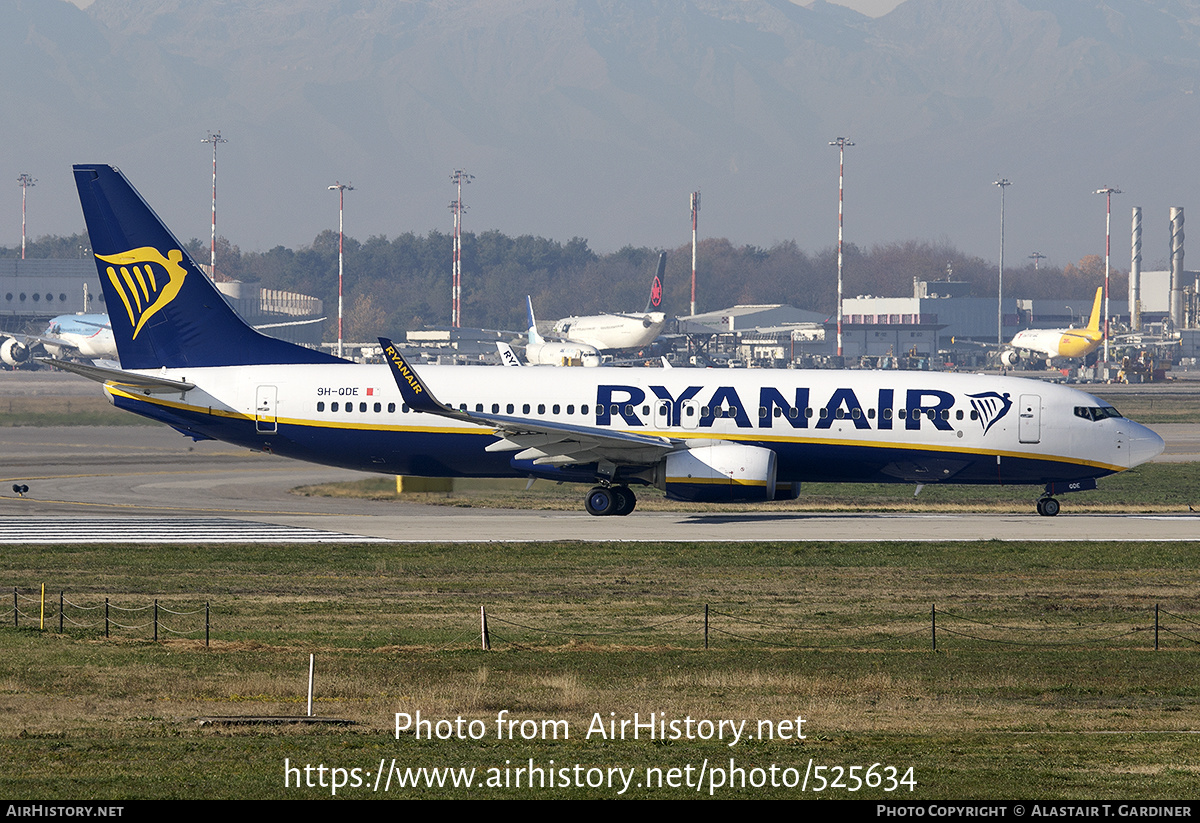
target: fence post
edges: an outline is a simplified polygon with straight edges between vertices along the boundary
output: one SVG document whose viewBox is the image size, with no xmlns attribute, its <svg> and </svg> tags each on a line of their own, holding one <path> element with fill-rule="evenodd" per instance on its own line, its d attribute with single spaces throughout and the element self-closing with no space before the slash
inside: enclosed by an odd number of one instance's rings
<svg viewBox="0 0 1200 823">
<path fill-rule="evenodd" d="M 480 609 L 481 619 L 481 634 L 482 650 L 489 651 L 490 649 L 490 638 L 487 623 L 485 607 L 481 605 Z"/>
<path fill-rule="evenodd" d="M 19 628 L 18 615 L 19 614 L 18 607 L 18 598 L 17 587 L 13 586 L 13 605 L 14 625 L 14 629 Z"/>
<path fill-rule="evenodd" d="M 110 634 L 109 619 L 109 599 L 107 596 L 105 599 L 105 637 L 109 638 Z"/>
<path fill-rule="evenodd" d="M 153 641 L 158 642 L 158 601 L 157 597 L 154 601 L 153 622 L 154 627 L 153 630 Z"/>
<path fill-rule="evenodd" d="M 709 604 L 706 603 L 704 610 L 704 647 L 707 651 L 709 647 Z"/>
<path fill-rule="evenodd" d="M 210 606 L 208 601 L 206 601 L 205 608 L 205 644 L 207 648 L 209 645 L 210 623 Z"/>
<path fill-rule="evenodd" d="M 64 617 L 64 602 L 65 598 L 64 593 L 61 589 L 60 592 L 59 619 L 59 634 L 63 633 Z"/>
<path fill-rule="evenodd" d="M 1155 617 L 1154 640 L 1154 647 L 1155 651 L 1159 651 L 1159 604 L 1155 603 Z"/>
<path fill-rule="evenodd" d="M 936 642 L 936 604 L 931 604 L 931 631 L 932 649 L 935 653 L 937 649 Z"/>
</svg>

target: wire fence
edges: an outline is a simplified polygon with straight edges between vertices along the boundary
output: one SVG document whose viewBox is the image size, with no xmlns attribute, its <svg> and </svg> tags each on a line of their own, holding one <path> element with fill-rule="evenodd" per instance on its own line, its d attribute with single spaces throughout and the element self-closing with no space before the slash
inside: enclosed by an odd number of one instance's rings
<svg viewBox="0 0 1200 823">
<path fill-rule="evenodd" d="M 575 620 L 557 625 L 536 625 L 529 621 L 479 608 L 479 643 L 484 650 L 499 642 L 515 648 L 542 645 L 550 637 L 562 642 L 624 640 L 696 648 L 730 647 L 734 645 L 819 650 L 850 649 L 898 649 L 983 646 L 1080 649 L 1109 647 L 1162 649 L 1170 639 L 1172 648 L 1200 646 L 1200 618 L 1163 610 L 1159 604 L 1113 619 L 1048 621 L 1043 610 L 1025 620 L 1018 616 L 1005 623 L 931 605 L 929 611 L 853 622 L 822 612 L 805 621 L 766 618 L 749 613 L 718 610 L 706 604 L 695 612 L 638 621 L 635 617 L 622 626 L 580 628 Z M 136 634 L 159 642 L 160 636 L 202 638 L 208 647 L 211 630 L 211 603 L 189 610 L 170 608 L 156 599 L 149 603 L 117 605 L 109 598 L 90 604 L 70 600 L 62 590 L 54 599 L 36 591 L 25 593 L 13 587 L 10 626 L 47 630 L 113 633 Z M 473 631 L 463 630 L 443 646 L 450 649 L 468 641 Z"/>
<path fill-rule="evenodd" d="M 197 637 L 202 634 L 205 645 L 209 645 L 211 629 L 211 614 L 210 603 L 206 601 L 202 607 L 184 611 L 169 608 L 155 599 L 150 604 L 136 605 L 117 605 L 105 596 L 103 603 L 86 604 L 76 602 L 66 597 L 65 591 L 59 591 L 57 598 L 48 599 L 44 588 L 36 593 L 23 593 L 15 586 L 12 591 L 11 624 L 13 628 L 31 627 L 43 630 L 56 628 L 58 633 L 64 633 L 69 628 L 81 631 L 96 631 L 102 629 L 104 638 L 110 638 L 114 630 L 147 634 L 157 643 L 160 638 L 160 631 L 167 635 L 182 637 Z M 192 628 L 182 628 L 186 623 L 199 623 L 198 615 L 203 615 L 203 624 Z"/>
<path fill-rule="evenodd" d="M 714 609 L 706 604 L 698 613 L 647 621 L 619 628 L 580 630 L 518 621 L 480 607 L 480 645 L 485 650 L 500 642 L 512 647 L 529 646 L 548 637 L 576 640 L 625 638 L 631 640 L 657 639 L 679 642 L 681 636 L 692 638 L 694 645 L 709 648 L 751 644 L 767 648 L 787 648 L 819 650 L 877 648 L 912 649 L 915 644 L 935 651 L 952 641 L 957 649 L 970 644 L 1050 648 L 1084 648 L 1113 647 L 1162 649 L 1165 636 L 1181 641 L 1187 647 L 1200 644 L 1200 620 L 1164 610 L 1157 604 L 1121 620 L 1049 624 L 1040 615 L 1026 623 L 1001 623 L 931 606 L 926 615 L 911 614 L 855 623 L 840 622 L 828 615 L 818 615 L 813 622 L 775 620 Z M 465 634 L 459 634 L 455 642 L 461 642 Z M 660 637 L 670 631 L 671 638 Z"/>
</svg>

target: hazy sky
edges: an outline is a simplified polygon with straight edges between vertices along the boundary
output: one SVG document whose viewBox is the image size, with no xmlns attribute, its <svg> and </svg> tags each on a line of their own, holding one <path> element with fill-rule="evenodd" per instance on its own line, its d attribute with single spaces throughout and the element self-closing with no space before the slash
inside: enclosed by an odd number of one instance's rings
<svg viewBox="0 0 1200 823">
<path fill-rule="evenodd" d="M 833 3 L 849 7 L 869 16 L 879 16 L 886 13 L 900 4 L 904 0 L 829 0 Z M 68 0 L 81 8 L 85 8 L 91 5 L 94 0 Z M 799 5 L 806 5 L 806 2 L 798 2 Z"/>
</svg>

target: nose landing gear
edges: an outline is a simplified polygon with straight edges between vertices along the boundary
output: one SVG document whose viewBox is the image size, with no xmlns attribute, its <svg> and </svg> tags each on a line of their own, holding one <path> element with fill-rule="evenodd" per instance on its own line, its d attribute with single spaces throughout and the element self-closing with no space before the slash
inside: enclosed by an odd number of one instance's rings
<svg viewBox="0 0 1200 823">
<path fill-rule="evenodd" d="M 1036 508 L 1039 515 L 1051 517 L 1056 516 L 1060 510 L 1060 503 L 1053 497 L 1046 496 L 1041 498 L 1037 501 Z"/>
</svg>

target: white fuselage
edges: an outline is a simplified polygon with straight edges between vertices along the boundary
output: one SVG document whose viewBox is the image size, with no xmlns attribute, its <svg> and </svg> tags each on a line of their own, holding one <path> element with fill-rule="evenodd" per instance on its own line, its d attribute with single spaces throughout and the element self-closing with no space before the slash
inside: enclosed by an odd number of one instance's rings
<svg viewBox="0 0 1200 823">
<path fill-rule="evenodd" d="M 776 452 L 780 482 L 812 480 L 929 483 L 1041 483 L 1099 477 L 1139 465 L 1161 452 L 1164 441 L 1147 428 L 1119 416 L 1102 400 L 1064 386 L 1004 377 L 911 372 L 752 370 L 747 371 L 626 369 L 551 370 L 426 365 L 420 375 L 441 402 L 455 408 L 496 414 L 581 427 L 598 433 L 618 431 L 668 438 L 690 447 L 718 443 L 752 444 Z M 211 437 L 310 461 L 374 471 L 431 476 L 480 476 L 543 475 L 510 464 L 510 455 L 484 450 L 497 440 L 491 427 L 409 411 L 386 366 L 334 364 L 161 369 L 146 374 L 193 383 L 196 388 L 168 396 L 107 386 L 114 403 L 204 437 Z"/>
<path fill-rule="evenodd" d="M 647 346 L 659 336 L 666 321 L 666 315 L 662 312 L 648 312 L 635 314 L 611 314 L 563 318 L 554 324 L 554 332 L 571 341 L 585 344 L 601 351 L 637 350 Z"/>
<path fill-rule="evenodd" d="M 591 367 L 600 366 L 601 354 L 592 346 L 566 341 L 544 341 L 527 343 L 525 349 L 526 360 L 529 365 L 576 366 Z"/>
</svg>

